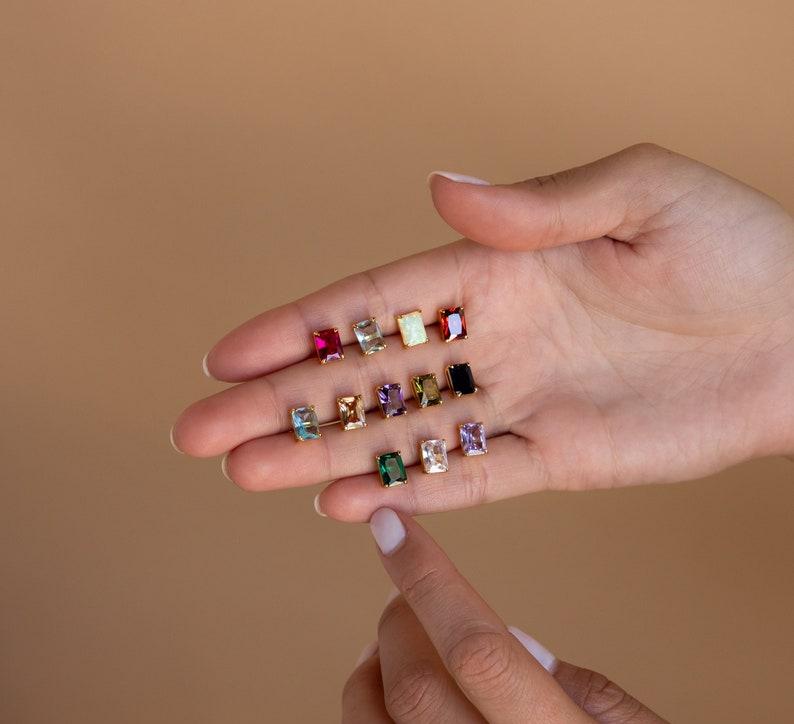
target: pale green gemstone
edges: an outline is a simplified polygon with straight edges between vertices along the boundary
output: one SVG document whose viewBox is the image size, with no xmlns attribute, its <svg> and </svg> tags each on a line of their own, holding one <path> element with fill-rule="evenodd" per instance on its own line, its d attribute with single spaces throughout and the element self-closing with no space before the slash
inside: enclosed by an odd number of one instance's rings
<svg viewBox="0 0 794 724">
<path fill-rule="evenodd" d="M 420 310 L 397 316 L 397 321 L 404 344 L 407 347 L 417 346 L 428 342 L 428 338 Z"/>
</svg>

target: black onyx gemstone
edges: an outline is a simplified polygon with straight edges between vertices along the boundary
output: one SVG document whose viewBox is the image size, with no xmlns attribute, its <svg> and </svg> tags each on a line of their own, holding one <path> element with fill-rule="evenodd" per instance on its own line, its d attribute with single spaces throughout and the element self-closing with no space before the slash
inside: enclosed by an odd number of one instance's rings
<svg viewBox="0 0 794 724">
<path fill-rule="evenodd" d="M 461 396 L 476 393 L 478 389 L 475 383 L 469 363 L 450 364 L 446 369 L 446 373 L 450 389 L 457 396 Z"/>
</svg>

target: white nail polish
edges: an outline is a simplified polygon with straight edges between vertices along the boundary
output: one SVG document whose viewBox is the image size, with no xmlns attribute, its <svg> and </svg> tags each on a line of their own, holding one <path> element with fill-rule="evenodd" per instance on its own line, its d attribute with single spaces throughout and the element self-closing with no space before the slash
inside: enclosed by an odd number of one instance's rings
<svg viewBox="0 0 794 724">
<path fill-rule="evenodd" d="M 208 359 L 209 353 L 207 353 L 202 360 L 202 368 L 204 375 L 208 378 L 213 379 L 213 378 L 208 368 Z"/>
<path fill-rule="evenodd" d="M 169 434 L 170 440 L 170 442 L 174 450 L 180 454 L 184 454 L 177 446 L 175 442 L 174 435 L 174 428 L 172 425 L 172 427 Z"/>
<path fill-rule="evenodd" d="M 533 638 L 516 627 L 512 626 L 507 626 L 510 632 L 522 645 L 545 669 L 551 673 L 555 671 L 557 664 L 557 659 L 551 652 Z"/>
<path fill-rule="evenodd" d="M 355 664 L 355 669 L 359 666 L 365 661 L 375 654 L 378 649 L 378 641 L 373 641 L 365 646 L 358 658 Z"/>
<path fill-rule="evenodd" d="M 473 185 L 488 186 L 492 185 L 488 181 L 475 177 L 448 171 L 433 171 L 428 177 L 428 184 L 434 175 L 442 176 L 443 177 L 454 182 Z"/>
<path fill-rule="evenodd" d="M 389 592 L 386 599 L 385 603 L 384 608 L 389 605 L 392 601 L 400 595 L 400 591 L 395 587 L 393 586 Z"/>
<path fill-rule="evenodd" d="M 228 459 L 229 455 L 228 453 L 222 458 L 221 465 L 221 469 L 223 474 L 230 482 L 234 482 L 230 476 L 228 470 Z"/>
<path fill-rule="evenodd" d="M 318 493 L 314 499 L 314 508 L 317 514 L 322 517 L 328 517 L 322 510 L 320 506 L 320 494 Z"/>
<path fill-rule="evenodd" d="M 405 529 L 399 517 L 393 510 L 386 508 L 382 508 L 374 512 L 370 520 L 370 528 L 373 536 L 379 548 L 383 554 L 387 556 L 394 552 L 404 541 L 406 533 Z"/>
</svg>

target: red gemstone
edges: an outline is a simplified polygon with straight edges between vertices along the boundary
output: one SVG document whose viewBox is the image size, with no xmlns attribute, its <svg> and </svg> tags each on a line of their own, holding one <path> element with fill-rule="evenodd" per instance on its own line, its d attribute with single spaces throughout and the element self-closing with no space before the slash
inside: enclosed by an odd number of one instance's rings
<svg viewBox="0 0 794 724">
<path fill-rule="evenodd" d="M 440 327 L 443 339 L 447 342 L 457 339 L 466 339 L 467 335 L 466 324 L 463 307 L 439 309 L 439 315 Z"/>
<path fill-rule="evenodd" d="M 324 364 L 330 361 L 344 358 L 343 348 L 338 330 L 334 328 L 314 332 L 313 336 L 315 348 L 320 362 Z"/>
</svg>

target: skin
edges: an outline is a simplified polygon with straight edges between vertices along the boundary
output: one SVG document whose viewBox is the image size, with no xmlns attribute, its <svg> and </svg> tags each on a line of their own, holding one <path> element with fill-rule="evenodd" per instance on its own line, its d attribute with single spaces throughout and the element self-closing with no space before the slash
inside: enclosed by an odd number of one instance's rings
<svg viewBox="0 0 794 724">
<path fill-rule="evenodd" d="M 347 681 L 342 696 L 342 724 L 377 724 L 389 722 L 421 724 L 464 724 L 487 721 L 502 724 L 533 722 L 544 724 L 599 722 L 606 724 L 661 724 L 663 720 L 602 675 L 552 658 L 545 669 L 506 627 L 504 623 L 455 568 L 431 537 L 415 522 L 404 516 L 394 516 L 403 527 L 404 539 L 395 549 L 380 554 L 381 561 L 400 593 L 388 603 L 379 621 L 377 647 L 368 648 Z"/>
<path fill-rule="evenodd" d="M 205 363 L 213 378 L 239 384 L 191 405 L 178 419 L 171 436 L 178 450 L 199 457 L 226 454 L 224 472 L 243 489 L 261 491 L 333 481 L 316 501 L 321 513 L 343 521 L 366 521 L 382 505 L 415 514 L 456 509 L 544 489 L 585 489 L 682 480 L 706 475 L 751 458 L 794 451 L 794 220 L 775 200 L 707 166 L 659 147 L 643 143 L 582 167 L 516 184 L 496 186 L 456 182 L 435 174 L 429 184 L 437 211 L 465 239 L 343 280 L 295 302 L 264 313 L 231 332 L 212 348 Z M 287 411 L 300 404 L 314 403 L 322 422 L 336 419 L 335 396 L 363 392 L 369 410 L 376 410 L 375 385 L 400 381 L 407 390 L 409 376 L 434 370 L 440 377 L 447 363 L 469 361 L 481 392 L 420 411 L 411 406 L 406 416 L 386 421 L 373 411 L 364 430 L 325 429 L 322 440 L 295 443 Z M 470 339 L 443 344 L 434 328 L 427 329 L 432 343 L 402 350 L 393 315 L 423 307 L 425 324 L 436 323 L 435 308 L 459 304 L 465 305 Z M 450 450 L 450 471 L 441 475 L 424 475 L 416 465 L 418 440 L 445 436 Z M 383 490 L 374 472 L 373 456 L 400 449 L 408 467 L 410 484 Z M 311 347 L 311 331 L 337 325 L 348 352 L 345 359 L 320 367 Z M 377 316 L 387 337 L 388 349 L 366 358 L 358 353 L 350 323 Z M 465 458 L 456 452 L 458 423 L 482 420 L 489 434 L 489 455 Z"/>
</svg>

